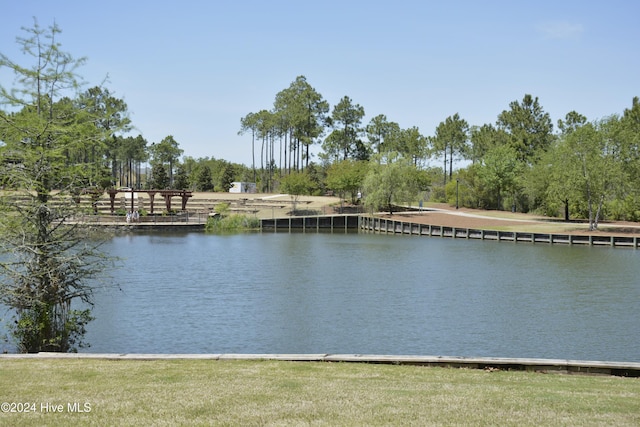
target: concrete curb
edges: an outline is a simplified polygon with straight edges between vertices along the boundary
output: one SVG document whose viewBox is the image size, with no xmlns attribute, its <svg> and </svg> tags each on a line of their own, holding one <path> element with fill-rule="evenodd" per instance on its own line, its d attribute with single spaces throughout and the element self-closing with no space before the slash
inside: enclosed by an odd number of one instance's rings
<svg viewBox="0 0 640 427">
<path fill-rule="evenodd" d="M 256 361 L 267 360 L 302 362 L 332 362 L 407 365 L 473 369 L 540 372 L 545 373 L 582 374 L 596 374 L 629 377 L 640 377 L 640 363 L 626 362 L 586 361 L 562 359 L 493 358 L 454 357 L 446 356 L 383 355 L 339 354 L 129 354 L 107 353 L 39 353 L 35 354 L 6 354 L 0 355 L 0 360 L 17 359 L 90 359 L 115 360 L 211 360 L 215 361 L 236 360 L 252 360 Z"/>
</svg>

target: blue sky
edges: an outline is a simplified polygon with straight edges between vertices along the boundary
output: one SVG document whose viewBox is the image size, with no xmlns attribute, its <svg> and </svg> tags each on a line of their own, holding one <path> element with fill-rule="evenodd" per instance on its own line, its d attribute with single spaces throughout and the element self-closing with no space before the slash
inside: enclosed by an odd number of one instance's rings
<svg viewBox="0 0 640 427">
<path fill-rule="evenodd" d="M 62 29 L 60 40 L 64 49 L 76 57 L 87 56 L 88 64 L 79 71 L 92 87 L 108 76 L 107 88 L 127 102 L 136 131 L 152 143 L 172 134 L 188 157 L 214 157 L 248 165 L 251 161 L 251 136 L 238 136 L 240 119 L 248 113 L 272 108 L 276 94 L 301 75 L 333 106 L 345 95 L 366 109 L 365 123 L 380 113 L 404 128 L 417 126 L 424 135 L 433 135 L 437 124 L 456 112 L 471 125 L 494 124 L 499 113 L 528 93 L 536 97 L 555 122 L 573 109 L 593 120 L 623 112 L 640 93 L 640 57 L 638 53 L 640 2 L 628 1 L 444 1 L 260 1 L 95 1 L 0 0 L 0 51 L 17 61 L 23 60 L 14 39 L 22 34 L 20 27 L 31 27 L 35 16 L 43 28 L 55 21 Z M 12 84 L 2 73 L 2 85 Z"/>
</svg>

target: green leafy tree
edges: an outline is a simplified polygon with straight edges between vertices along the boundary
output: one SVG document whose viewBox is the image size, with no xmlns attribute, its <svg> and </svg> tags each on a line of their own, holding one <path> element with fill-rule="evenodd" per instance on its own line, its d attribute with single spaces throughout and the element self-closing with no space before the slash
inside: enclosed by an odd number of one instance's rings
<svg viewBox="0 0 640 427">
<path fill-rule="evenodd" d="M 281 190 L 290 195 L 292 200 L 293 208 L 293 213 L 296 214 L 297 210 L 297 204 L 300 196 L 310 194 L 313 190 L 313 182 L 306 172 L 295 172 L 295 171 L 281 178 L 280 185 Z"/>
<path fill-rule="evenodd" d="M 350 194 L 352 203 L 355 203 L 356 194 L 361 190 L 364 178 L 367 172 L 368 162 L 353 160 L 345 160 L 332 164 L 327 171 L 327 175 L 326 184 L 328 188 L 340 194 L 341 199 L 345 199 L 345 192 Z"/>
<path fill-rule="evenodd" d="M 409 203 L 417 196 L 419 191 L 424 189 L 426 182 L 421 179 L 416 178 L 426 176 L 418 173 L 411 160 L 405 158 L 394 152 L 391 152 L 371 162 L 366 176 L 363 182 L 364 202 L 367 207 L 372 210 L 387 209 L 391 215 L 393 211 L 394 204 Z"/>
<path fill-rule="evenodd" d="M 617 193 L 624 188 L 626 179 L 619 156 L 621 152 L 620 140 L 616 134 L 619 129 L 617 117 L 611 117 L 601 121 L 586 124 L 577 128 L 565 136 L 560 143 L 557 151 L 560 162 L 556 165 L 555 170 L 561 169 L 562 176 L 565 180 L 571 195 L 576 201 L 578 210 L 582 210 L 579 205 L 586 206 L 586 213 L 588 217 L 590 230 L 597 229 L 599 221 L 602 217 L 605 201 L 616 197 Z"/>
<path fill-rule="evenodd" d="M 445 188 L 447 202 L 452 206 L 457 204 L 459 207 L 482 208 L 488 208 L 492 207 L 490 202 L 491 196 L 489 191 L 486 186 L 480 178 L 479 171 L 482 167 L 480 163 L 473 163 L 465 168 L 459 169 L 456 174 L 456 178 L 448 183 Z"/>
<path fill-rule="evenodd" d="M 627 176 L 630 186 L 629 191 L 626 197 L 628 208 L 625 216 L 629 219 L 634 218 L 636 220 L 640 219 L 640 97 L 633 97 L 631 108 L 625 109 L 619 123 L 620 139 L 624 142 L 624 146 L 621 152 L 621 159 L 623 163 L 623 168 Z"/>
<path fill-rule="evenodd" d="M 547 209 L 547 214 L 556 215 L 561 205 L 564 215 L 564 221 L 570 221 L 570 200 L 581 200 L 581 195 L 576 193 L 575 170 L 570 165 L 574 164 L 575 154 L 566 143 L 566 137 L 587 124 L 587 118 L 574 110 L 565 115 L 565 119 L 558 120 L 558 128 L 560 132 L 560 139 L 554 143 L 534 166 L 526 181 L 529 186 L 534 186 L 534 193 L 543 193 L 545 199 L 543 204 Z"/>
<path fill-rule="evenodd" d="M 504 130 L 495 128 L 492 124 L 485 124 L 479 127 L 472 127 L 470 131 L 470 144 L 466 156 L 474 164 L 480 163 L 488 151 L 495 146 L 500 145 L 505 145 L 509 143 L 510 137 Z"/>
<path fill-rule="evenodd" d="M 84 62 L 63 51 L 57 39 L 61 31 L 55 24 L 44 30 L 36 21 L 33 27 L 23 29 L 27 35 L 17 39 L 24 53 L 32 61 L 31 65 L 20 65 L 0 53 L 0 68 L 14 72 L 19 85 L 11 88 L 0 85 L 0 104 L 9 108 L 0 115 L 0 138 L 5 144 L 3 154 L 10 155 L 11 161 L 2 163 L 2 174 L 13 191 L 0 194 L 0 250 L 2 254 L 0 268 L 3 279 L 0 285 L 0 302 L 12 311 L 13 318 L 9 328 L 20 352 L 73 351 L 84 345 L 85 326 L 92 318 L 90 308 L 97 279 L 103 274 L 107 259 L 99 249 L 100 241 L 90 228 L 73 221 L 80 211 L 76 196 L 85 183 L 84 176 L 75 175 L 78 169 L 70 166 L 67 155 L 83 145 L 104 140 L 105 129 L 88 125 L 87 114 L 97 121 L 104 119 L 96 112 L 80 108 L 78 103 L 79 78 L 75 72 Z"/>
<path fill-rule="evenodd" d="M 516 151 L 510 145 L 500 145 L 494 147 L 487 152 L 478 171 L 479 178 L 490 193 L 494 195 L 495 205 L 496 209 L 503 209 L 504 199 L 505 196 L 511 196 L 512 202 L 512 206 L 515 204 L 516 196 L 519 189 L 519 178 L 521 171 L 522 165 L 518 160 Z"/>
</svg>

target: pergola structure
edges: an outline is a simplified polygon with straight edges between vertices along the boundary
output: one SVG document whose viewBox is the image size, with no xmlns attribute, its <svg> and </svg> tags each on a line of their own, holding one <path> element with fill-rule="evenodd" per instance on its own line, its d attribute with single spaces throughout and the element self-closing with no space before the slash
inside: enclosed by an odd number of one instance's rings
<svg viewBox="0 0 640 427">
<path fill-rule="evenodd" d="M 134 193 L 148 193 L 150 200 L 150 213 L 154 214 L 154 198 L 156 194 L 160 194 L 164 199 L 167 211 L 171 211 L 171 197 L 181 197 L 182 207 L 182 211 L 186 210 L 186 206 L 188 199 L 193 196 L 191 191 L 181 190 L 123 190 L 109 189 L 107 191 L 110 197 L 110 206 L 112 215 L 115 211 L 115 201 L 116 195 L 120 192 L 131 194 L 131 212 L 135 211 L 134 202 Z"/>
</svg>

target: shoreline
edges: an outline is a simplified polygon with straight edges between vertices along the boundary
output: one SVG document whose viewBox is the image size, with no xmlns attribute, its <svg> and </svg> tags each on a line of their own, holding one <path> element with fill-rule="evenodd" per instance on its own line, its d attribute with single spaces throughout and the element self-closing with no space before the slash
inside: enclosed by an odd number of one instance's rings
<svg viewBox="0 0 640 427">
<path fill-rule="evenodd" d="M 635 378 L 640 377 L 640 362 L 591 361 L 583 360 L 526 358 L 472 357 L 437 356 L 403 355 L 332 354 L 248 354 L 234 353 L 230 354 L 220 353 L 187 354 L 173 353 L 154 354 L 136 353 L 125 354 L 117 353 L 65 353 L 44 352 L 31 354 L 1 354 L 0 359 L 37 359 L 42 360 L 51 359 L 74 360 L 137 360 L 142 361 L 165 360 L 201 360 L 224 361 L 238 360 L 247 361 L 267 361 L 345 363 L 404 365 L 451 368 L 466 369 L 478 369 L 488 371 L 520 371 L 544 373 L 595 375 L 603 375 Z"/>
<path fill-rule="evenodd" d="M 640 222 L 603 220 L 599 222 L 599 230 L 587 231 L 588 223 L 584 220 L 572 220 L 565 222 L 561 217 L 549 217 L 527 213 L 492 210 L 482 210 L 462 207 L 458 209 L 445 203 L 426 202 L 421 209 L 416 206 L 398 207 L 400 211 L 390 215 L 384 212 L 376 212 L 375 216 L 388 219 L 410 218 L 410 222 L 460 228 L 484 229 L 506 231 L 569 234 L 586 234 L 599 235 L 610 234 L 625 236 L 636 234 L 640 235 Z M 184 221 L 204 223 L 210 214 L 215 213 L 219 206 L 226 206 L 230 213 L 245 214 L 259 219 L 294 218 L 299 216 L 338 215 L 349 213 L 364 215 L 372 215 L 361 205 L 351 205 L 346 201 L 334 196 L 308 196 L 302 195 L 295 198 L 288 194 L 270 193 L 192 192 L 184 211 L 175 216 L 162 216 L 157 213 L 151 217 L 141 217 L 140 225 L 146 222 L 158 223 L 163 222 L 175 223 Z M 96 205 L 98 215 L 86 214 L 87 223 L 111 223 L 118 226 L 125 225 L 125 218 L 109 212 L 110 201 L 108 196 L 103 196 Z M 149 211 L 149 201 L 147 196 L 136 193 L 136 208 Z M 116 199 L 115 207 L 121 211 L 129 209 L 131 198 L 124 195 Z M 163 203 L 157 202 L 155 207 L 156 213 L 164 210 Z M 298 215 L 292 213 L 294 204 Z"/>
<path fill-rule="evenodd" d="M 603 236 L 640 236 L 640 223 L 624 221 L 600 221 L 598 230 L 588 231 L 588 220 L 571 220 L 567 222 L 560 218 L 539 216 L 531 214 L 505 212 L 507 211 L 489 211 L 464 208 L 457 210 L 453 207 L 441 204 L 426 207 L 421 210 L 394 213 L 392 216 L 387 213 L 379 213 L 374 216 L 386 219 L 409 218 L 408 222 L 459 228 L 472 228 L 502 231 L 543 233 L 550 234 L 561 234 Z"/>
<path fill-rule="evenodd" d="M 361 230 L 389 234 L 406 234 L 488 240 L 540 243 L 566 243 L 564 244 L 640 247 L 640 227 L 637 223 L 607 222 L 601 223 L 601 228 L 591 231 L 587 229 L 587 224 L 581 221 L 566 222 L 549 218 L 531 218 L 522 213 L 520 218 L 509 217 L 489 216 L 483 211 L 471 213 L 467 211 L 456 211 L 439 208 L 426 208 L 419 211 L 410 210 L 393 214 L 377 213 L 372 215 L 363 213 L 289 215 L 273 217 L 256 217 L 261 223 L 259 232 L 283 230 L 294 231 L 322 231 Z M 91 217 L 88 221 L 78 221 L 86 225 L 102 227 L 119 232 L 154 231 L 203 231 L 206 223 L 201 215 L 187 215 L 176 218 L 164 217 L 160 220 L 156 218 L 134 222 L 127 222 L 108 216 Z"/>
</svg>

